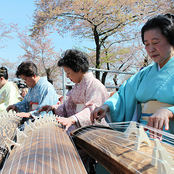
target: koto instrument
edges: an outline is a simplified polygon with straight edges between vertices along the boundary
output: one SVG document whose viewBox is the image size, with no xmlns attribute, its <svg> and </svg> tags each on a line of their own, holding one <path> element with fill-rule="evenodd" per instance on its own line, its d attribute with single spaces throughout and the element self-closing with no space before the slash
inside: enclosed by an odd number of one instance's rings
<svg viewBox="0 0 174 174">
<path fill-rule="evenodd" d="M 42 119 L 41 117 L 33 122 L 29 121 L 28 123 L 25 122 L 24 132 L 17 129 L 17 141 L 14 145 L 14 147 L 10 153 L 10 154 L 5 162 L 0 174 L 26 173 L 25 174 L 31 173 L 36 174 L 50 174 L 85 174 L 86 171 L 79 155 L 76 149 L 71 140 L 67 134 L 57 122 L 54 115 L 45 115 Z"/>
<path fill-rule="evenodd" d="M 11 140 L 14 140 L 16 133 L 16 128 L 19 126 L 22 119 L 21 118 L 16 116 L 15 113 L 1 113 L 0 116 L 0 166 L 2 166 L 4 159 L 8 151 L 8 147 L 7 146 Z"/>
<path fill-rule="evenodd" d="M 144 132 L 144 126 L 135 122 L 128 122 L 126 123 L 121 123 L 111 124 L 112 127 L 96 126 L 90 126 L 84 127 L 76 130 L 72 133 L 76 145 L 83 149 L 87 153 L 111 173 L 117 173 L 119 174 L 124 173 L 128 174 L 133 173 L 166 174 L 174 174 L 174 156 L 173 135 L 165 132 L 161 131 L 148 127 L 149 130 L 156 131 L 161 134 L 166 135 L 163 137 L 163 141 L 159 141 L 159 139 L 149 139 L 149 131 Z"/>
</svg>

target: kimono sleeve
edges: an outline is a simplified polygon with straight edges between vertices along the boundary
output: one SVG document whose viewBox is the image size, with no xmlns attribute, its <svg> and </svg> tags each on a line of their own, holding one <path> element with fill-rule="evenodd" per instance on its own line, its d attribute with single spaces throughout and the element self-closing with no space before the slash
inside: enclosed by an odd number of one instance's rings
<svg viewBox="0 0 174 174">
<path fill-rule="evenodd" d="M 27 103 L 26 97 L 23 99 L 24 100 L 15 104 L 17 108 L 18 112 L 29 112 L 28 101 Z M 27 93 L 26 95 L 28 95 Z"/>
<path fill-rule="evenodd" d="M 75 114 L 76 106 L 72 100 L 73 99 L 69 96 L 66 96 L 66 100 L 62 103 L 64 104 L 58 105 L 56 105 L 55 108 L 55 114 L 62 117 L 68 117 L 74 114 Z"/>
<path fill-rule="evenodd" d="M 170 107 L 166 107 L 166 109 L 170 110 L 173 114 L 174 116 L 174 106 Z"/>
<path fill-rule="evenodd" d="M 4 112 L 9 105 L 17 103 L 19 101 L 18 99 L 19 93 L 13 84 L 9 82 L 7 82 L 7 86 L 6 84 L 3 89 L 4 89 L 1 94 L 0 100 L 1 106 L 0 110 L 2 110 L 0 111 L 4 110 Z"/>
<path fill-rule="evenodd" d="M 95 108 L 100 106 L 108 99 L 109 95 L 106 89 L 102 84 L 98 83 L 95 83 L 93 82 L 87 86 L 84 100 L 84 104 L 85 106 L 83 110 L 78 113 L 74 115 L 78 120 L 81 126 L 91 125 L 90 117 L 91 111 L 93 111 Z M 103 118 L 101 124 L 106 124 L 105 118 L 104 120 Z"/>
<path fill-rule="evenodd" d="M 11 90 L 8 90 L 6 95 L 5 102 L 6 107 L 7 106 L 11 104 L 15 104 L 18 100 L 18 96 L 17 96 L 15 91 Z"/>
<path fill-rule="evenodd" d="M 105 102 L 104 104 L 109 106 L 110 112 L 111 121 L 114 122 L 120 122 L 127 121 L 131 121 L 136 107 L 137 102 L 136 97 L 136 92 L 140 82 L 141 76 L 141 72 L 134 75 L 122 84 L 118 92 L 116 93 Z"/>
<path fill-rule="evenodd" d="M 50 87 L 49 85 L 48 87 L 44 87 L 40 92 L 40 98 L 38 99 L 39 103 L 38 101 L 38 108 L 37 106 L 36 110 L 30 111 L 29 113 L 33 116 L 38 116 L 37 110 L 41 107 L 45 105 L 56 105 L 58 101 L 58 97 L 55 90 L 52 86 Z M 45 112 L 40 113 L 41 117 L 42 116 L 47 113 Z M 51 110 L 49 113 L 52 114 Z"/>
</svg>

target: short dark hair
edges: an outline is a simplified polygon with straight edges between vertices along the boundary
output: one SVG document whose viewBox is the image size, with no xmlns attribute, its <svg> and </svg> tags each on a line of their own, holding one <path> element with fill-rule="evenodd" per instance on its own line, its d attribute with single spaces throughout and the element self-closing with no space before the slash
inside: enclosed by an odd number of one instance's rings
<svg viewBox="0 0 174 174">
<path fill-rule="evenodd" d="M 89 62 L 88 62 L 86 54 L 85 54 L 82 52 L 78 50 L 74 49 L 68 49 L 70 50 L 66 50 L 62 55 L 62 57 L 58 62 L 58 66 L 60 67 L 65 66 L 70 68 L 75 72 L 79 72 L 81 69 L 82 73 L 83 73 L 87 72 L 89 68 Z"/>
<path fill-rule="evenodd" d="M 174 21 L 174 14 L 168 13 L 167 12 L 164 16 L 171 20 L 172 20 L 173 23 Z"/>
<path fill-rule="evenodd" d="M 33 62 L 29 61 L 24 61 L 26 62 L 22 62 L 18 67 L 16 73 L 16 75 L 19 79 L 20 75 L 24 75 L 25 76 L 30 77 L 34 75 L 38 76 L 37 67 Z"/>
<path fill-rule="evenodd" d="M 153 17 L 148 20 L 142 28 L 141 33 L 142 41 L 144 45 L 144 33 L 148 30 L 158 28 L 160 29 L 163 36 L 165 36 L 170 44 L 170 45 L 174 46 L 174 26 L 173 21 L 169 19 L 169 18 L 164 15 L 157 15 Z"/>
<path fill-rule="evenodd" d="M 6 68 L 2 66 L 1 68 L 0 66 L 0 77 L 4 77 L 7 81 L 8 77 L 8 73 L 7 68 Z"/>
</svg>

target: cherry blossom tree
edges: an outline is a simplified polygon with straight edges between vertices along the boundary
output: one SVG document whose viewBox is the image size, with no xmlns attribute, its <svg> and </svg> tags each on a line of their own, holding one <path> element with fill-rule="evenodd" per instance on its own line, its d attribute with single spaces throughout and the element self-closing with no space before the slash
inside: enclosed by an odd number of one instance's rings
<svg viewBox="0 0 174 174">
<path fill-rule="evenodd" d="M 95 67 L 100 68 L 102 64 L 101 61 L 101 50 L 104 49 L 103 44 L 104 42 L 108 42 L 109 38 L 112 38 L 112 40 L 120 41 L 124 40 L 121 34 L 127 32 L 127 40 L 129 40 L 133 37 L 131 33 L 133 29 L 139 29 L 138 25 L 148 18 L 148 17 L 158 13 L 163 13 L 166 8 L 168 4 L 167 0 L 156 0 L 152 1 L 146 0 L 108 0 L 102 1 L 104 0 L 82 0 L 84 1 L 76 0 L 71 1 L 69 0 L 60 1 L 52 0 L 36 0 L 37 9 L 35 11 L 34 16 L 34 20 L 32 29 L 33 35 L 37 35 L 38 32 L 43 28 L 48 28 L 52 30 L 56 30 L 58 33 L 62 35 L 70 31 L 74 37 L 79 37 L 93 40 L 95 43 Z M 100 74 L 97 70 L 96 77 L 100 80 Z"/>
<path fill-rule="evenodd" d="M 8 24 L 3 23 L 3 19 L 0 19 L 0 47 L 1 49 L 5 47 L 6 46 L 8 46 L 4 43 L 9 39 L 13 39 L 13 36 L 11 34 L 15 31 L 17 30 L 17 24 L 12 23 Z"/>
<path fill-rule="evenodd" d="M 8 24 L 5 24 L 3 21 L 3 19 L 0 19 L 0 49 L 2 49 L 8 46 L 8 40 L 13 39 L 13 38 L 12 34 L 16 31 L 18 30 L 17 24 L 12 23 Z M 0 64 L 1 66 L 5 66 L 8 70 L 9 79 L 14 79 L 15 77 L 15 72 L 17 65 L 17 63 L 13 62 L 8 61 L 10 60 L 5 59 L 2 57 L 0 57 Z"/>
<path fill-rule="evenodd" d="M 47 78 L 51 83 L 52 81 L 57 82 L 61 79 L 59 75 L 61 72 L 59 68 L 58 70 L 57 63 L 60 56 L 60 53 L 56 52 L 52 42 L 52 39 L 48 36 L 50 36 L 50 33 L 45 30 L 43 30 L 37 35 L 32 37 L 30 36 L 27 28 L 22 32 L 18 32 L 18 36 L 20 40 L 20 46 L 24 51 L 24 53 L 18 57 L 19 61 L 25 61 L 23 60 L 32 61 L 38 66 L 40 76 L 47 76 Z"/>
</svg>

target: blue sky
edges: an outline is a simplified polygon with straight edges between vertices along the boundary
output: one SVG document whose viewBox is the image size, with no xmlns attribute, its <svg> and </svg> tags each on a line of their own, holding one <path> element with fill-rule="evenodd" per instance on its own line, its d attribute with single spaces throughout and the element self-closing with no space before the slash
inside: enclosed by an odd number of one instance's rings
<svg viewBox="0 0 174 174">
<path fill-rule="evenodd" d="M 32 23 L 32 15 L 35 9 L 35 7 L 34 0 L 4 0 L 6 1 L 0 0 L 0 19 L 3 19 L 2 23 L 8 24 L 12 22 L 18 24 L 18 27 L 20 27 L 22 31 L 26 26 L 30 26 Z M 6 48 L 4 48 L 0 49 L 0 57 L 5 59 L 9 59 L 11 63 L 12 62 L 16 62 L 18 56 L 24 54 L 23 50 L 19 47 L 19 41 L 15 34 L 11 34 L 14 38 L 15 39 L 5 41 Z M 53 40 L 56 51 L 59 51 L 59 49 L 65 50 L 73 47 L 74 46 L 80 46 L 85 45 L 90 43 L 84 42 L 81 43 L 77 40 L 75 40 L 69 36 L 68 35 L 63 38 L 61 37 L 56 33 L 53 36 Z"/>
</svg>

